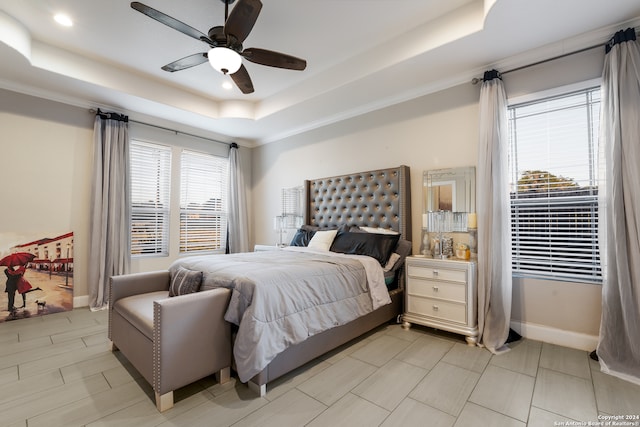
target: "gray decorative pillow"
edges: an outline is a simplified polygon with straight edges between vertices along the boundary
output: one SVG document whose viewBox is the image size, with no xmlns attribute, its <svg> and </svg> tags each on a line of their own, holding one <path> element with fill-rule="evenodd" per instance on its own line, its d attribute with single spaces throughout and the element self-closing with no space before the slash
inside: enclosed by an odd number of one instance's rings
<svg viewBox="0 0 640 427">
<path fill-rule="evenodd" d="M 179 266 L 172 276 L 169 291 L 169 297 L 177 296 L 197 292 L 199 291 L 201 286 L 203 273 L 200 271 L 192 271 Z"/>
</svg>

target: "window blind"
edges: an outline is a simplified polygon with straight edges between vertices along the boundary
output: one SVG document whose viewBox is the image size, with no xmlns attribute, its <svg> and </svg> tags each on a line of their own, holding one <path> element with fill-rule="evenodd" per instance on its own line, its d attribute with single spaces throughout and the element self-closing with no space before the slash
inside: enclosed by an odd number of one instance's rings
<svg viewBox="0 0 640 427">
<path fill-rule="evenodd" d="M 599 123 L 600 93 L 599 87 L 509 107 L 511 228 L 512 232 L 512 259 L 514 275 L 580 282 L 601 282 L 601 271 L 597 238 L 598 231 L 597 142 Z"/>
<path fill-rule="evenodd" d="M 184 150 L 181 156 L 181 186 L 180 209 L 180 253 L 203 251 L 224 251 L 226 246 L 227 218 L 227 193 L 228 171 L 228 158 Z"/>
<path fill-rule="evenodd" d="M 303 222 L 304 209 L 303 206 L 304 189 L 301 185 L 297 187 L 287 188 L 283 188 L 281 192 L 282 213 L 276 219 L 277 223 L 275 228 L 278 230 L 289 229 L 295 229 L 301 227 Z"/>
<path fill-rule="evenodd" d="M 171 147 L 132 140 L 130 146 L 131 200 L 132 204 L 131 225 L 131 252 L 132 256 L 153 255 L 168 255 L 170 198 L 170 177 Z"/>
</svg>

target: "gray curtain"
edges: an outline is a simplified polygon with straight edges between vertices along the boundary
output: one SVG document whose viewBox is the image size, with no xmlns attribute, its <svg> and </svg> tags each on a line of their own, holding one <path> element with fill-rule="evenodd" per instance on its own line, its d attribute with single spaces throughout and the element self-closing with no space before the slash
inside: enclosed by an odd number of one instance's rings
<svg viewBox="0 0 640 427">
<path fill-rule="evenodd" d="M 601 326 L 597 354 L 603 371 L 636 383 L 640 385 L 640 118 L 640 49 L 634 29 L 617 32 L 607 46 L 601 90 L 602 96 L 600 146 L 601 163 L 600 204 L 599 216 L 600 220 L 599 235 L 603 277 Z"/>
<path fill-rule="evenodd" d="M 228 197 L 229 201 L 228 212 L 228 223 L 227 252 L 232 253 L 249 252 L 248 221 L 248 212 L 246 199 L 244 179 L 241 167 L 239 148 L 236 143 L 232 143 L 230 147 L 229 160 L 229 181 Z"/>
<path fill-rule="evenodd" d="M 480 94 L 480 134 L 478 150 L 477 185 L 478 268 L 478 316 L 479 342 L 492 352 L 497 353 L 508 350 L 505 344 L 509 334 L 512 292 L 510 211 L 508 171 L 507 103 L 504 86 L 499 73 L 493 70 L 485 73 Z"/>
<path fill-rule="evenodd" d="M 94 148 L 91 219 L 88 276 L 89 303 L 92 310 L 99 310 L 107 307 L 109 295 L 109 280 L 110 276 L 128 273 L 130 268 L 130 206 L 128 117 L 113 113 L 97 112 L 94 124 Z"/>
</svg>

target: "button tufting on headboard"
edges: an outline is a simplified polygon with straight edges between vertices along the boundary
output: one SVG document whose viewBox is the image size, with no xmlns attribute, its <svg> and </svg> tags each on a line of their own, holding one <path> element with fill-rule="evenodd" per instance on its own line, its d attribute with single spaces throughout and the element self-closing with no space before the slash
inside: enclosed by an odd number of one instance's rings
<svg viewBox="0 0 640 427">
<path fill-rule="evenodd" d="M 343 224 L 386 228 L 401 232 L 406 240 L 411 240 L 411 221 L 409 169 L 406 165 L 400 167 L 311 180 L 305 182 L 308 200 L 306 223 L 324 228 L 329 227 L 337 227 Z"/>
</svg>

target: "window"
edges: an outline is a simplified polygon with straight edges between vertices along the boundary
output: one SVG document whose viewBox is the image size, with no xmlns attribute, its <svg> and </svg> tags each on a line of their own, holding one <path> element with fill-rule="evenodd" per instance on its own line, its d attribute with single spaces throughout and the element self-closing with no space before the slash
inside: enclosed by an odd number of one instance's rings
<svg viewBox="0 0 640 427">
<path fill-rule="evenodd" d="M 227 212 L 227 180 L 228 159 L 221 157 L 184 150 L 181 157 L 180 237 L 180 252 L 211 251 L 224 251 L 226 246 Z"/>
<path fill-rule="evenodd" d="M 599 125 L 600 91 L 598 87 L 509 107 L 511 215 L 513 270 L 514 276 L 521 276 L 585 282 L 602 282 L 597 237 L 598 217 L 597 158 L 597 138 Z"/>
<path fill-rule="evenodd" d="M 135 256 L 150 255 L 168 255 L 169 225 L 170 175 L 171 147 L 132 140 L 130 146 L 131 198 L 132 207 L 131 222 L 131 254 Z"/>
</svg>

